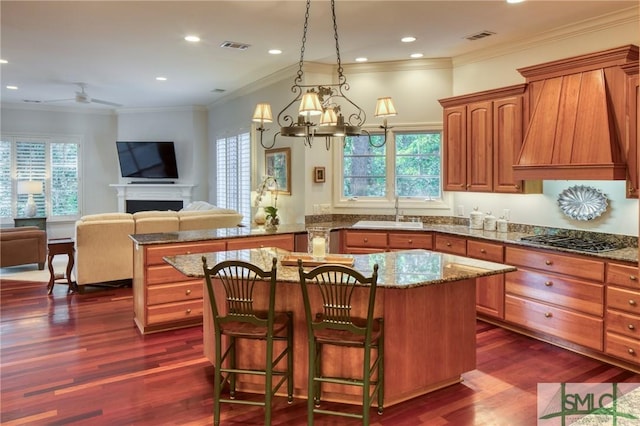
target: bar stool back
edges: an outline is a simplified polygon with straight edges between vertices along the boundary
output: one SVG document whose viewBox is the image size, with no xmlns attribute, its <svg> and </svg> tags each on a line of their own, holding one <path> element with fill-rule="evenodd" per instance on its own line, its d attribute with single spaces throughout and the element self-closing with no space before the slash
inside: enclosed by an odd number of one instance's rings
<svg viewBox="0 0 640 426">
<path fill-rule="evenodd" d="M 298 263 L 309 339 L 309 361 L 308 404 L 307 409 L 308 425 L 313 425 L 314 413 L 321 413 L 362 419 L 364 425 L 368 425 L 371 406 L 377 395 L 378 414 L 382 414 L 384 391 L 384 347 L 383 318 L 374 318 L 378 264 L 374 265 L 372 277 L 366 277 L 354 269 L 343 265 L 322 265 L 305 273 L 300 259 Z M 363 352 L 362 370 L 359 377 L 329 377 L 322 372 L 322 352 L 325 345 L 360 348 Z M 362 411 L 358 413 L 352 411 L 339 411 L 320 408 L 323 383 L 330 383 L 355 386 L 362 388 Z M 365 305 L 367 309 L 366 318 L 352 316 L 353 307 Z M 309 292 L 311 287 L 317 287 L 320 297 L 313 297 L 317 302 L 313 305 Z M 372 359 L 372 348 L 375 355 Z"/>
<path fill-rule="evenodd" d="M 214 425 L 220 425 L 220 403 L 229 403 L 265 406 L 265 425 L 271 425 L 272 399 L 286 380 L 287 386 L 288 403 L 293 402 L 293 312 L 275 312 L 277 261 L 274 257 L 271 271 L 266 271 L 250 263 L 239 260 L 226 260 L 208 268 L 205 256 L 202 257 L 206 284 L 212 311 L 215 337 L 214 406 Z M 244 368 L 238 364 L 236 346 L 237 339 L 261 340 L 266 342 L 264 369 Z M 265 379 L 264 400 L 260 401 L 236 400 L 236 377 L 241 374 L 263 376 Z M 257 310 L 254 306 L 254 291 L 257 285 L 269 285 L 268 310 Z M 218 310 L 214 285 L 222 288 L 224 292 L 224 310 Z M 274 341 L 285 341 L 285 346 L 279 353 L 274 355 Z M 221 398 L 221 388 L 229 381 L 229 398 Z M 227 337 L 227 344 L 223 351 L 222 335 Z M 273 376 L 281 378 L 274 384 Z"/>
</svg>

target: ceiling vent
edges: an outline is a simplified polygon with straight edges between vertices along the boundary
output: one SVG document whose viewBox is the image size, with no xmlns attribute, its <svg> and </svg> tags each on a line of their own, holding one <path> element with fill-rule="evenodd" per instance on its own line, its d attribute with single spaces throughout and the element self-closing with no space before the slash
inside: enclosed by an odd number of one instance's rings
<svg viewBox="0 0 640 426">
<path fill-rule="evenodd" d="M 484 30 L 484 31 L 471 35 L 465 37 L 467 40 L 472 41 L 488 37 L 492 35 L 495 35 L 495 33 L 487 30 Z"/>
<path fill-rule="evenodd" d="M 227 90 L 224 89 L 216 88 L 211 90 L 212 93 L 223 93 Z"/>
<path fill-rule="evenodd" d="M 251 45 L 243 43 L 230 41 L 224 41 L 220 46 L 220 47 L 225 48 L 241 50 L 247 50 L 250 46 Z"/>
</svg>

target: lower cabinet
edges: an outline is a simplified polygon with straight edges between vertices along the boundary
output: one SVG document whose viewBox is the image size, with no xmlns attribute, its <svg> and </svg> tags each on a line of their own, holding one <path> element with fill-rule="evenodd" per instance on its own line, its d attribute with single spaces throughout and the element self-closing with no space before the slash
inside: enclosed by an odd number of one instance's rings
<svg viewBox="0 0 640 426">
<path fill-rule="evenodd" d="M 501 274 L 485 277 L 476 278 L 476 309 L 477 313 L 487 316 L 499 319 L 504 319 L 504 290 L 505 274 Z M 470 240 L 467 243 L 467 256 L 470 257 L 493 262 L 500 263 L 504 263 L 504 247 L 502 244 L 490 243 L 482 241 Z"/>
<path fill-rule="evenodd" d="M 604 262 L 576 256 L 512 247 L 506 247 L 505 263 L 518 267 L 518 271 L 507 274 L 505 282 L 505 320 L 527 329 L 603 352 L 604 311 Z"/>
<path fill-rule="evenodd" d="M 214 240 L 198 242 L 139 245 L 134 249 L 134 277 L 133 282 L 134 322 L 142 334 L 198 325 L 203 322 L 203 306 L 204 288 L 202 279 L 195 279 L 185 276 L 163 260 L 165 256 L 170 256 L 262 247 L 277 247 L 289 250 L 294 250 L 294 234 L 238 238 L 226 240 Z"/>
<path fill-rule="evenodd" d="M 614 263 L 608 263 L 607 268 L 607 289 L 606 322 L 605 351 L 609 355 L 635 363 L 640 365 L 640 284 L 638 274 L 638 267 Z"/>
<path fill-rule="evenodd" d="M 431 250 L 433 247 L 433 237 L 431 232 L 413 231 L 402 232 L 396 231 L 391 232 L 359 230 L 358 231 L 346 230 L 343 235 L 342 253 L 355 254 L 364 254 L 396 250 L 422 249 Z"/>
</svg>

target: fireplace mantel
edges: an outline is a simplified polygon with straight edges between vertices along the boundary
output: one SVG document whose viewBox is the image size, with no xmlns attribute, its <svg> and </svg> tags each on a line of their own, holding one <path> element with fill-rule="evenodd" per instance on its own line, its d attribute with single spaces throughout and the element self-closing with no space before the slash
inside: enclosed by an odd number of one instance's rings
<svg viewBox="0 0 640 426">
<path fill-rule="evenodd" d="M 115 188 L 117 192 L 118 202 L 118 212 L 126 212 L 126 200 L 158 200 L 177 201 L 181 200 L 185 206 L 192 202 L 192 196 L 195 185 L 185 184 L 169 184 L 152 183 L 148 184 L 110 184 L 109 186 Z"/>
</svg>

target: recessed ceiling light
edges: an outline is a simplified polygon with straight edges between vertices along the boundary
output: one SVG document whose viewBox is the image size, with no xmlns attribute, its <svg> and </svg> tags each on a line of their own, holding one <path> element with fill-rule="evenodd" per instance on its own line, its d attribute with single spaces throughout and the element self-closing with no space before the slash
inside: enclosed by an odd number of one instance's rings
<svg viewBox="0 0 640 426">
<path fill-rule="evenodd" d="M 167 81 L 167 78 L 162 76 L 159 76 L 155 78 L 157 81 Z"/>
<path fill-rule="evenodd" d="M 367 62 L 368 60 L 368 58 L 364 57 L 359 57 L 354 59 L 356 60 L 354 61 L 359 62 Z"/>
<path fill-rule="evenodd" d="M 524 2 L 526 0 L 506 0 L 508 4 L 509 3 L 512 4 Z"/>
<path fill-rule="evenodd" d="M 186 35 L 184 39 L 189 42 L 199 42 L 200 40 L 201 39 L 197 36 L 193 35 L 188 35 L 187 37 Z"/>
<path fill-rule="evenodd" d="M 282 50 L 278 49 L 271 49 L 267 52 L 270 54 L 274 55 L 278 55 L 282 53 Z"/>
<path fill-rule="evenodd" d="M 7 85 L 6 88 L 12 90 L 18 90 L 18 86 L 11 85 Z"/>
<path fill-rule="evenodd" d="M 416 41 L 416 38 L 412 36 L 406 36 L 401 39 L 402 42 L 407 43 L 413 42 Z"/>
<path fill-rule="evenodd" d="M 409 56 L 412 58 L 422 58 L 424 55 L 421 53 L 414 53 Z"/>
<path fill-rule="evenodd" d="M 4 59 L 0 59 L 0 64 L 7 64 L 8 62 L 8 61 Z"/>
</svg>

